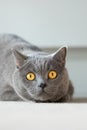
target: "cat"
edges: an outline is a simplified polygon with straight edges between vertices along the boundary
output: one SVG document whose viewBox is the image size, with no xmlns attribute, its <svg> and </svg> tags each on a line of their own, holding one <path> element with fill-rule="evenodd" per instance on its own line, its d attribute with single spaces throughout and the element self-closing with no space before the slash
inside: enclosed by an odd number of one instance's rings
<svg viewBox="0 0 87 130">
<path fill-rule="evenodd" d="M 69 79 L 68 72 L 65 66 L 66 62 L 67 48 L 66 46 L 61 47 L 60 49 L 55 52 L 51 54 L 48 53 L 43 51 L 37 47 L 24 40 L 20 37 L 16 35 L 12 34 L 2 34 L 4 35 L 0 35 L 0 101 L 25 101 L 44 102 L 67 102 L 71 101 L 74 89 L 73 85 Z"/>
</svg>

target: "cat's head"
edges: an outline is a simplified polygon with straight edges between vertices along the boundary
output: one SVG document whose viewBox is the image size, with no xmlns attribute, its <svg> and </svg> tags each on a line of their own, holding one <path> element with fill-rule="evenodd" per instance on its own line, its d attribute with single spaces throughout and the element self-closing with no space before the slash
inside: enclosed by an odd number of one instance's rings
<svg viewBox="0 0 87 130">
<path fill-rule="evenodd" d="M 16 50 L 13 50 L 15 58 L 16 67 L 17 67 L 14 74 L 13 73 L 13 78 L 14 88 L 17 93 L 22 99 L 26 100 L 30 100 L 30 99 L 38 101 L 42 101 L 55 100 L 62 97 L 62 96 L 66 95 L 68 88 L 68 82 L 69 84 L 68 76 L 67 72 L 65 68 L 66 57 L 67 49 L 66 47 L 63 47 L 59 49 L 59 50 L 52 54 L 42 54 L 42 55 L 37 53 L 34 55 L 28 56 L 24 56 L 26 55 L 22 54 Z"/>
</svg>

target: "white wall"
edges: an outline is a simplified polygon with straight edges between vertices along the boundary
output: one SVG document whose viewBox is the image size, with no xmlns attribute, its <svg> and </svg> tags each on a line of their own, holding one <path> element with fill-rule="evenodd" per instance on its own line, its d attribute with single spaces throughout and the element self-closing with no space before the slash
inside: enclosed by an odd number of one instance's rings
<svg viewBox="0 0 87 130">
<path fill-rule="evenodd" d="M 31 42 L 39 46 L 59 46 L 63 44 L 67 44 L 71 46 L 87 46 L 87 0 L 0 0 L 0 32 L 15 33 L 20 35 L 21 36 L 22 36 Z"/>
<path fill-rule="evenodd" d="M 86 97 L 87 99 L 87 48 L 78 48 L 74 49 L 76 48 L 72 49 L 72 48 L 68 50 L 67 65 L 67 66 L 69 73 L 71 79 L 74 85 L 75 90 L 74 97 Z"/>
</svg>

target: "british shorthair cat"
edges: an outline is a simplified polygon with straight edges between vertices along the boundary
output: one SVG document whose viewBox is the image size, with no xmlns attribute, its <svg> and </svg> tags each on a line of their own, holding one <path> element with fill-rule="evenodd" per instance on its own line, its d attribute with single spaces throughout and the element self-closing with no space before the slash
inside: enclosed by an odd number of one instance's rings
<svg viewBox="0 0 87 130">
<path fill-rule="evenodd" d="M 5 35 L 0 35 L 0 100 L 3 101 L 26 101 L 45 102 L 67 102 L 71 100 L 72 99 L 73 91 L 73 86 L 69 78 L 67 70 L 65 66 L 66 60 L 67 48 L 64 46 L 54 53 L 50 54 L 46 52 L 43 51 L 37 47 L 30 44 L 30 43 L 15 35 L 7 34 L 3 34 Z"/>
</svg>

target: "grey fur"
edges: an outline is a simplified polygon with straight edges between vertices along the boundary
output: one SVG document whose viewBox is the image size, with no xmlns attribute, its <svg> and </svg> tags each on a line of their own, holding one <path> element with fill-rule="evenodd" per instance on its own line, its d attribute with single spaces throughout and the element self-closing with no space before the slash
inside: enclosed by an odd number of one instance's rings
<svg viewBox="0 0 87 130">
<path fill-rule="evenodd" d="M 70 101 L 70 100 L 72 97 L 73 91 L 73 87 L 68 75 L 67 69 L 65 67 L 66 55 L 67 51 L 66 47 L 61 48 L 61 49 L 56 52 L 52 54 L 47 54 L 49 53 L 44 52 L 37 47 L 32 45 L 18 36 L 9 34 L 5 34 L 0 36 L 0 100 L 7 101 L 18 101 L 16 100 L 30 101 L 30 100 L 38 102 L 63 102 Z M 59 74 L 58 75 L 55 80 L 54 78 L 53 80 L 48 78 L 48 72 L 51 70 L 57 70 L 55 71 Z M 28 81 L 26 78 L 26 74 L 29 72 L 34 72 L 36 76 L 35 80 L 33 81 Z M 43 89 L 40 87 L 38 87 L 42 84 L 46 84 L 46 87 L 44 88 L 44 92 Z"/>
</svg>

